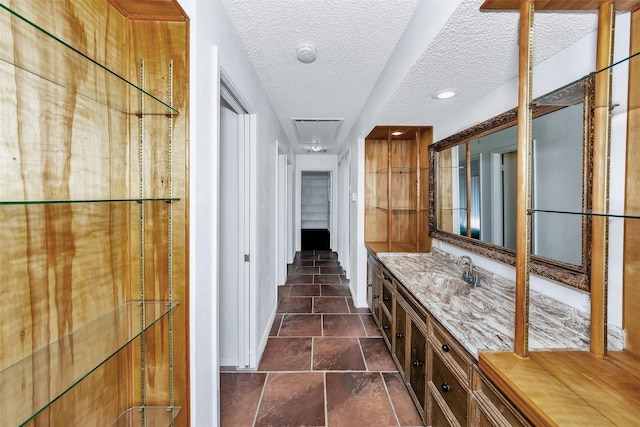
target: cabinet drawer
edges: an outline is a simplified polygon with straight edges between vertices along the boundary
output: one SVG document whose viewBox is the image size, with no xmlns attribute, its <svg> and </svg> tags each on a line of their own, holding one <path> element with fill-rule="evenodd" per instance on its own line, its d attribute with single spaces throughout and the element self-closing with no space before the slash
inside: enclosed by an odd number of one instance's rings
<svg viewBox="0 0 640 427">
<path fill-rule="evenodd" d="M 392 323 L 391 319 L 388 314 L 385 310 L 381 310 L 380 326 L 388 346 L 391 350 L 392 338 Z"/>
<path fill-rule="evenodd" d="M 404 300 L 410 309 L 416 319 L 420 319 L 423 323 L 422 327 L 426 329 L 427 316 L 421 307 L 421 306 L 405 288 L 401 284 L 397 284 L 396 289 L 399 294 Z"/>
<path fill-rule="evenodd" d="M 479 409 L 481 422 L 485 423 L 480 425 L 501 426 L 528 427 L 533 426 L 528 421 L 490 382 L 485 376 L 479 373 L 480 381 L 473 381 L 477 385 L 478 389 L 473 392 L 475 402 Z"/>
<path fill-rule="evenodd" d="M 434 321 L 431 321 L 432 333 L 431 335 L 434 346 L 438 348 L 443 358 L 453 365 L 461 368 L 457 371 L 462 375 L 462 380 L 468 384 L 469 379 L 474 362 L 467 354 L 465 350 L 460 347 L 457 341 Z"/>
<path fill-rule="evenodd" d="M 435 397 L 431 393 L 433 391 L 429 390 L 429 398 L 430 416 L 431 414 L 430 422 L 430 426 L 435 427 L 457 427 L 449 421 L 443 410 L 440 406 L 440 404 Z"/>
<path fill-rule="evenodd" d="M 433 351 L 433 355 L 432 364 L 433 364 L 432 379 L 433 384 L 447 404 L 455 417 L 461 425 L 466 426 L 468 414 L 468 394 L 466 390 L 441 359 L 437 351 Z"/>
</svg>

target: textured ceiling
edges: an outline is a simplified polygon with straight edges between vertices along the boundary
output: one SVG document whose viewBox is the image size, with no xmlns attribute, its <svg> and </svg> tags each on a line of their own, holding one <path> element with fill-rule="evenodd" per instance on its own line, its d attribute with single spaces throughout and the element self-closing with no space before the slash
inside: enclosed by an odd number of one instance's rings
<svg viewBox="0 0 640 427">
<path fill-rule="evenodd" d="M 466 0 L 456 10 L 435 39 L 418 60 L 378 116 L 378 122 L 398 124 L 423 124 L 434 123 L 468 105 L 503 84 L 518 76 L 518 34 L 519 12 L 492 12 L 480 11 L 479 7 L 483 0 Z M 544 60 L 583 37 L 597 27 L 597 16 L 594 12 L 574 13 L 553 13 L 545 12 L 536 14 L 534 21 L 534 63 Z M 454 88 L 458 94 L 455 98 L 444 101 L 433 100 L 431 94 L 445 88 Z"/>
<path fill-rule="evenodd" d="M 261 82 L 296 152 L 304 152 L 304 146 L 298 143 L 292 118 L 344 118 L 336 142 L 330 149 L 330 153 L 337 154 L 416 9 L 419 0 L 223 0 Z M 518 12 L 479 12 L 482 0 L 463 0 L 429 46 L 423 51 L 378 115 L 377 124 L 428 125 L 474 101 L 517 76 L 517 48 Z M 568 14 L 538 13 L 535 19 L 535 43 L 534 62 L 545 59 L 593 30 L 597 23 L 595 13 Z M 308 43 L 317 47 L 317 60 L 309 64 L 300 63 L 295 56 L 298 46 Z M 430 94 L 442 88 L 456 88 L 460 95 L 445 102 L 432 100 Z M 429 22 L 419 22 L 428 27 Z"/>
</svg>

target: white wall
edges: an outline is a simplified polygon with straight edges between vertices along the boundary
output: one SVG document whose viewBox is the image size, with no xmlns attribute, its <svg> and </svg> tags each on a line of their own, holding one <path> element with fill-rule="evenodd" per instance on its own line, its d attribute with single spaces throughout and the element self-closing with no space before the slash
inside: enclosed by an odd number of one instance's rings
<svg viewBox="0 0 640 427">
<path fill-rule="evenodd" d="M 259 82 L 258 78 L 245 53 L 242 45 L 221 2 L 214 1 L 180 0 L 181 5 L 190 18 L 190 166 L 190 285 L 190 352 L 191 426 L 218 426 L 219 401 L 218 368 L 218 253 L 225 248 L 218 248 L 218 229 L 214 226 L 218 221 L 219 131 L 218 127 L 219 107 L 219 81 L 221 68 L 241 97 L 245 106 L 255 117 L 255 130 L 257 137 L 257 148 L 254 158 L 256 174 L 254 183 L 256 204 L 251 208 L 261 213 L 253 224 L 256 253 L 250 255 L 255 263 L 255 275 L 257 294 L 256 323 L 253 327 L 256 348 L 261 352 L 266 341 L 275 311 L 277 298 L 276 277 L 276 252 L 277 233 L 273 226 L 276 222 L 277 151 L 276 140 L 289 147 L 288 141 Z"/>
<path fill-rule="evenodd" d="M 341 214 L 348 216 L 350 239 L 350 286 L 355 306 L 366 307 L 366 263 L 367 255 L 364 243 L 364 139 L 373 128 L 381 123 L 376 123 L 376 117 L 418 59 L 437 35 L 441 28 L 462 0 L 425 0 L 419 2 L 415 12 L 375 85 L 346 139 L 347 143 L 340 156 L 344 155 L 349 150 L 351 163 L 350 192 L 355 194 L 356 200 L 351 202 L 351 208 Z M 430 25 L 424 26 L 428 21 Z"/>
</svg>

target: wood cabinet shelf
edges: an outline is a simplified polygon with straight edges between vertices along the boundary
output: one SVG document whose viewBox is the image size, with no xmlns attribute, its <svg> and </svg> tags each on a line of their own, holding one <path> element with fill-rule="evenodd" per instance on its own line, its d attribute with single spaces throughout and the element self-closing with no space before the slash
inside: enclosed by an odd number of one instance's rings
<svg viewBox="0 0 640 427">
<path fill-rule="evenodd" d="M 179 303 L 157 302 L 130 302 L 116 308 L 12 365 L 0 371 L 0 388 L 3 399 L 0 399 L 0 412 L 6 425 L 24 425 L 79 383 L 90 374 L 177 307 Z M 55 375 L 55 381 L 49 382 L 50 375 Z"/>
<path fill-rule="evenodd" d="M 156 202 L 165 202 L 170 203 L 180 201 L 180 198 L 171 197 L 173 198 L 133 198 L 111 199 L 97 199 L 75 200 L 30 200 L 18 201 L 20 200 L 4 201 L 0 200 L 0 206 L 23 205 L 51 205 L 82 204 L 105 203 L 105 204 L 116 203 L 133 203 Z"/>
<path fill-rule="evenodd" d="M 365 139 L 365 175 L 366 179 L 365 214 L 365 242 L 386 243 L 387 247 L 385 251 L 421 251 L 428 252 L 430 248 L 430 239 L 428 235 L 428 170 L 427 147 L 432 141 L 432 129 L 428 127 L 398 127 L 378 126 Z M 401 130 L 402 134 L 398 136 L 391 135 L 394 130 Z"/>
<path fill-rule="evenodd" d="M 165 21 L 148 5 L 141 5 L 135 18 L 129 18 L 133 2 L 93 1 L 22 0 L 0 4 L 0 129 L 0 182 L 0 238 L 6 243 L 0 252 L 0 293 L 4 298 L 0 314 L 0 416 L 3 425 L 186 425 L 189 418 L 187 360 L 186 232 L 188 190 L 186 113 L 188 98 L 188 20 L 175 0 L 166 1 L 162 6 L 179 14 L 186 20 Z"/>
</svg>

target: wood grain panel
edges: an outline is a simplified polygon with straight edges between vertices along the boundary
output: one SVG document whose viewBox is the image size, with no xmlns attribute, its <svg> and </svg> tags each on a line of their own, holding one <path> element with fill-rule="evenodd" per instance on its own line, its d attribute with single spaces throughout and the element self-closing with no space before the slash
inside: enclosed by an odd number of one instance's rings
<svg viewBox="0 0 640 427">
<path fill-rule="evenodd" d="M 186 21 L 186 15 L 176 0 L 107 0 L 110 4 L 124 16 L 133 20 L 171 21 Z"/>
<path fill-rule="evenodd" d="M 604 0 L 535 0 L 535 9 L 543 11 L 574 11 L 597 10 Z M 479 9 L 484 10 L 518 10 L 522 0 L 486 0 Z M 634 10 L 640 7 L 640 0 L 616 0 L 615 5 L 617 10 Z"/>
<path fill-rule="evenodd" d="M 187 292 L 185 279 L 187 260 L 187 244 L 186 240 L 188 191 L 187 172 L 187 121 L 188 69 L 187 42 L 188 26 L 183 22 L 156 22 L 140 20 L 130 22 L 131 40 L 130 63 L 135 64 L 144 59 L 145 88 L 153 93 L 162 94 L 161 98 L 168 102 L 169 60 L 173 60 L 173 104 L 182 114 L 170 118 L 163 116 L 145 117 L 145 161 L 144 190 L 147 195 L 166 198 L 169 194 L 169 163 L 167 135 L 171 123 L 173 130 L 173 170 L 172 174 L 173 196 L 183 198 L 173 206 L 173 299 L 184 303 L 174 313 L 174 375 L 175 405 L 182 406 L 183 410 L 176 421 L 176 426 L 188 425 L 188 354 L 188 329 Z M 153 300 L 166 300 L 168 280 L 166 275 L 168 258 L 166 242 L 168 231 L 163 220 L 167 214 L 168 205 L 155 207 L 147 213 L 150 217 L 147 230 L 147 256 L 145 260 L 145 298 Z M 164 322 L 147 333 L 146 347 L 146 381 L 147 405 L 164 404 L 168 402 L 169 379 L 168 324 Z M 138 186 L 137 175 L 132 173 L 133 188 Z M 140 290 L 133 284 L 132 297 Z"/>
<path fill-rule="evenodd" d="M 640 367 L 638 359 L 622 352 L 611 352 L 613 360 L 603 359 L 585 351 L 535 351 L 529 353 L 529 358 L 521 358 L 510 352 L 480 352 L 480 368 L 536 426 L 559 425 L 576 426 L 617 425 L 621 426 L 634 425 L 640 417 L 640 403 L 637 399 L 640 388 L 640 381 L 619 366 L 632 367 L 635 371 Z"/>
<path fill-rule="evenodd" d="M 0 71 L 2 82 L 2 126 L 0 172 L 3 184 L 0 197 L 4 200 L 37 200 L 99 198 L 115 195 L 127 196 L 125 165 L 128 154 L 122 143 L 122 136 L 128 132 L 128 118 L 120 112 L 111 110 L 75 92 L 92 86 L 99 94 L 108 92 L 106 80 L 84 61 L 77 63 L 42 42 L 41 37 L 18 19 L 2 11 L 0 28 L 2 55 L 25 69 L 2 65 Z M 3 305 L 0 309 L 0 369 L 5 367 L 80 327 L 124 300 L 124 283 L 128 283 L 128 209 L 122 206 L 59 205 L 4 206 L 0 208 L 3 221 L 2 233 L 5 243 L 0 258 Z M 7 4 L 22 15 L 119 71 L 124 70 L 126 62 L 109 47 L 122 45 L 124 20 L 111 12 L 106 4 L 98 2 L 61 3 L 53 1 L 14 1 Z M 48 390 L 56 388 L 60 366 L 33 367 L 33 374 L 39 373 L 31 401 L 47 400 Z M 106 400 L 117 398 L 118 389 L 107 387 L 98 379 Z M 65 425 L 54 409 L 46 423 Z M 93 408 L 77 407 L 79 413 L 91 414 Z M 43 70 L 44 78 L 24 70 Z M 51 84 L 52 77 L 66 86 Z M 114 88 L 112 96 L 124 95 Z M 16 406 L 32 404 L 21 400 Z"/>
<path fill-rule="evenodd" d="M 626 219 L 624 235 L 623 308 L 623 325 L 626 335 L 625 349 L 640 355 L 640 283 L 638 279 L 640 275 L 640 220 Z M 636 57 L 629 62 L 629 88 L 627 130 L 626 175 L 626 188 L 625 209 L 632 212 L 640 210 L 640 165 L 638 161 L 640 157 L 640 127 L 640 60 Z M 640 10 L 632 13 L 631 22 L 631 40 L 630 53 L 640 52 Z"/>
<path fill-rule="evenodd" d="M 88 199 L 125 198 L 137 196 L 137 163 L 131 150 L 137 138 L 137 118 L 105 105 L 121 99 L 134 103 L 125 89 L 115 87 L 90 62 L 51 48 L 33 30 L 23 31 L 19 19 L 0 13 L 0 56 L 25 68 L 39 70 L 43 78 L 3 63 L 0 67 L 2 109 L 0 147 L 5 155 L 0 157 L 1 200 Z M 3 240 L 15 243 L 4 247 L 0 260 L 3 304 L 0 308 L 0 370 L 127 300 L 138 299 L 139 246 L 135 220 L 140 208 L 135 204 L 103 204 L 0 206 Z M 188 304 L 186 291 L 187 185 L 187 100 L 188 89 L 187 22 L 130 24 L 105 1 L 92 1 L 22 0 L 5 2 L 17 12 L 123 76 L 137 77 L 137 57 L 149 57 L 146 78 L 149 90 L 166 99 L 167 73 L 158 64 L 174 58 L 174 102 L 184 114 L 171 119 L 164 116 L 149 118 L 146 129 L 146 196 L 168 196 L 166 130 L 170 119 L 174 127 L 174 195 L 184 199 L 174 205 L 173 257 L 174 298 L 183 303 L 174 314 L 176 403 L 185 408 L 176 425 L 186 425 L 188 417 L 187 382 Z M 133 348 L 128 348 L 39 416 L 32 425 L 108 425 L 141 394 L 132 381 L 132 361 L 138 361 Z M 149 282 L 147 299 L 166 299 L 167 267 L 167 205 L 163 202 L 145 207 L 148 213 L 146 278 Z M 147 337 L 149 360 L 147 372 L 149 403 L 167 404 L 167 325 L 165 321 Z M 42 368 L 32 400 L 44 399 L 63 371 L 74 367 L 53 365 Z"/>
</svg>

